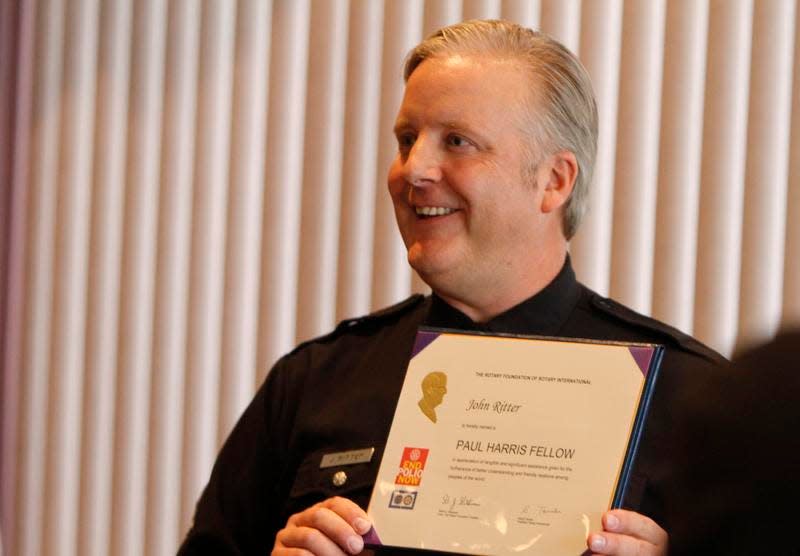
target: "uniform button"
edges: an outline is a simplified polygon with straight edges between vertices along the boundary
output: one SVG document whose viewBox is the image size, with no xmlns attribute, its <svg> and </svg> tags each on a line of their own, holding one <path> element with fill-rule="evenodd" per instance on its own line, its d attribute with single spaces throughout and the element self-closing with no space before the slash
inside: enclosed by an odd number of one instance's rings
<svg viewBox="0 0 800 556">
<path fill-rule="evenodd" d="M 332 477 L 332 482 L 335 487 L 340 487 L 346 483 L 348 477 L 344 471 L 337 471 Z"/>
</svg>

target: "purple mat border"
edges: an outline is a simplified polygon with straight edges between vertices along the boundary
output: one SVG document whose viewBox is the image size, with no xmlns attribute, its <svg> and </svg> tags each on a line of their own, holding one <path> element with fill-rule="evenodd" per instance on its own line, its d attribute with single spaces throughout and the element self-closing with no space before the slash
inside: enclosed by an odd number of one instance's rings
<svg viewBox="0 0 800 556">
<path fill-rule="evenodd" d="M 362 536 L 363 540 L 364 540 L 365 544 L 371 545 L 378 546 L 383 544 L 380 539 L 374 527 L 372 527 L 367 533 Z"/>
<path fill-rule="evenodd" d="M 412 351 L 411 358 L 415 357 L 419 353 L 429 345 L 437 338 L 442 334 L 438 332 L 426 331 L 418 331 Z"/>
<path fill-rule="evenodd" d="M 646 377 L 648 373 L 654 352 L 654 349 L 650 347 L 628 347 L 629 350 L 632 356 L 639 367 L 643 375 Z"/>
</svg>

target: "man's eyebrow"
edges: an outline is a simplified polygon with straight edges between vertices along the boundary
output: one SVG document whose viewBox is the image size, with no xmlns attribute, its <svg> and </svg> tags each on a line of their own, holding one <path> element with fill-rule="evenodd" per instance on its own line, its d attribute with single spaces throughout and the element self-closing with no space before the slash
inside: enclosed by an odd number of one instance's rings
<svg viewBox="0 0 800 556">
<path fill-rule="evenodd" d="M 469 126 L 457 119 L 448 119 L 441 122 L 440 127 L 448 129 L 469 129 Z M 404 117 L 398 117 L 393 128 L 395 133 L 399 132 L 399 131 L 413 126 L 413 122 L 409 119 Z"/>
<path fill-rule="evenodd" d="M 449 129 L 469 129 L 469 126 L 460 121 L 456 119 L 450 119 L 443 122 L 442 126 Z"/>
</svg>

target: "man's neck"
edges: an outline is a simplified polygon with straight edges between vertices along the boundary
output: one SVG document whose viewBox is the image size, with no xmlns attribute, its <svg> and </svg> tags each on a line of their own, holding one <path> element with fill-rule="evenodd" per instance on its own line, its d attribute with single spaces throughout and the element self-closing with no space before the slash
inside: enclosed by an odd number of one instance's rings
<svg viewBox="0 0 800 556">
<path fill-rule="evenodd" d="M 451 292 L 434 288 L 435 293 L 448 304 L 460 311 L 477 323 L 486 322 L 512 308 L 540 292 L 552 282 L 562 269 L 566 259 L 567 252 L 565 243 L 564 250 L 559 253 L 550 253 L 522 271 L 522 275 L 512 277 L 513 279 L 504 284 L 493 284 L 482 288 L 474 287 L 465 296 L 459 292 Z"/>
</svg>

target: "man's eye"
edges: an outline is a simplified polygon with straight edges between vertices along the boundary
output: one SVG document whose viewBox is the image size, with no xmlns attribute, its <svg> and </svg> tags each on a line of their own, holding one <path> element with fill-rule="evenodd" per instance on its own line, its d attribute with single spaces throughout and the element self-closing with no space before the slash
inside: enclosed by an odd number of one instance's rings
<svg viewBox="0 0 800 556">
<path fill-rule="evenodd" d="M 459 148 L 469 146 L 470 144 L 468 140 L 463 137 L 459 135 L 448 135 L 447 142 L 450 146 Z"/>
<path fill-rule="evenodd" d="M 413 146 L 416 139 L 414 135 L 409 133 L 410 134 L 402 134 L 397 136 L 398 145 L 401 150 L 405 150 L 409 149 Z"/>
</svg>

